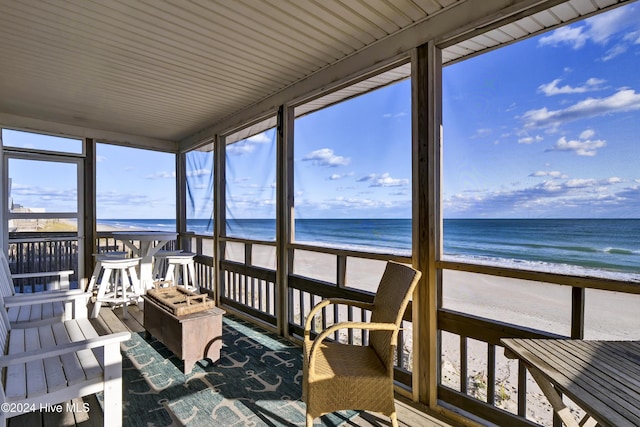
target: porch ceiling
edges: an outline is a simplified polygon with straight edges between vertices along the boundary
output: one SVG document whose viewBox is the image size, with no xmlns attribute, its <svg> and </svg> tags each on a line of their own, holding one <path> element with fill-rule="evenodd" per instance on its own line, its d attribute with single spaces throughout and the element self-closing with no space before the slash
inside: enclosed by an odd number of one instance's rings
<svg viewBox="0 0 640 427">
<path fill-rule="evenodd" d="M 149 1 L 137 0 L 70 0 L 66 1 L 0 0 L 0 125 L 18 127 L 17 123 L 59 123 L 82 129 L 102 130 L 115 141 L 123 139 L 117 135 L 128 135 L 157 146 L 194 138 L 198 133 L 351 56 L 457 6 L 468 0 L 295 0 L 191 0 Z M 444 56 L 445 60 L 453 60 L 488 47 L 531 34 L 528 28 L 496 33 L 496 37 L 476 38 L 475 42 L 462 41 L 451 46 Z M 553 12 L 549 22 L 533 21 L 544 28 L 618 1 L 571 0 L 561 16 Z M 499 1 L 505 8 L 515 3 L 540 4 L 544 1 Z"/>
</svg>

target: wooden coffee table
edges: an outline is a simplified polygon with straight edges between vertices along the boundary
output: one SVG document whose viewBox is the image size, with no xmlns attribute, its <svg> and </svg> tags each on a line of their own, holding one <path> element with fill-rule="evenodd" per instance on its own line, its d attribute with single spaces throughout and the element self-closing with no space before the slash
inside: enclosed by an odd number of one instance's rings
<svg viewBox="0 0 640 427">
<path fill-rule="evenodd" d="M 216 306 L 202 311 L 179 316 L 175 316 L 151 298 L 144 295 L 144 324 L 146 337 L 153 336 L 161 342 L 179 358 L 184 361 L 184 373 L 189 374 L 197 361 L 207 358 L 214 362 L 220 358 L 220 351 L 222 347 L 222 315 L 226 312 Z"/>
</svg>

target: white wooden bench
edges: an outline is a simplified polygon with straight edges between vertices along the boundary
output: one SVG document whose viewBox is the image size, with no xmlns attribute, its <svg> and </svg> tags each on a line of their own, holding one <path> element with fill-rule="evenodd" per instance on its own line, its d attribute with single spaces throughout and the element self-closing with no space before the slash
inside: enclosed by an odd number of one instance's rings
<svg viewBox="0 0 640 427">
<path fill-rule="evenodd" d="M 0 359 L 0 370 L 2 370 L 2 387 L 0 387 L 0 398 L 3 404 L 0 410 L 0 426 L 6 426 L 8 418 L 61 404 L 69 400 L 104 391 L 104 426 L 122 426 L 122 357 L 120 351 L 120 343 L 131 338 L 130 332 L 124 332 L 99 336 L 87 318 L 82 318 L 60 322 L 54 322 L 41 326 L 12 329 L 5 308 L 0 306 L 0 346 L 4 351 Z M 0 295 L 0 303 L 5 303 Z"/>
<path fill-rule="evenodd" d="M 87 317 L 87 305 L 92 293 L 79 290 L 56 290 L 33 293 L 16 294 L 12 278 L 19 277 L 34 277 L 59 275 L 63 283 L 66 277 L 68 289 L 68 276 L 72 271 L 49 272 L 43 273 L 28 273 L 17 275 L 12 275 L 5 254 L 0 250 L 0 293 L 4 298 L 4 304 L 8 312 L 9 321 L 15 329 L 21 325 L 32 326 L 39 324 L 44 324 L 54 321 L 68 320 Z"/>
</svg>

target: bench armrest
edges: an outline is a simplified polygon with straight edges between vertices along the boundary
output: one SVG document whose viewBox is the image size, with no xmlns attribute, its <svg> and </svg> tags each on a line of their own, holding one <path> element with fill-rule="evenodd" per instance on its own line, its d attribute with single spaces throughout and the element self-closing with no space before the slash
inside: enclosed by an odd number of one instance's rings
<svg viewBox="0 0 640 427">
<path fill-rule="evenodd" d="M 17 306 L 38 304 L 62 301 L 62 302 L 67 301 L 80 300 L 84 299 L 87 300 L 93 295 L 89 292 L 84 292 L 80 290 L 75 290 L 67 292 L 48 292 L 9 296 L 4 298 L 4 304 L 6 308 Z"/>
<path fill-rule="evenodd" d="M 131 332 L 120 332 L 70 343 L 54 346 L 49 348 L 23 352 L 18 354 L 0 356 L 0 368 L 6 367 L 12 365 L 21 364 L 33 361 L 41 360 L 52 357 L 57 357 L 64 354 L 73 353 L 81 350 L 90 349 L 98 347 L 103 347 L 125 341 L 131 338 Z"/>
</svg>

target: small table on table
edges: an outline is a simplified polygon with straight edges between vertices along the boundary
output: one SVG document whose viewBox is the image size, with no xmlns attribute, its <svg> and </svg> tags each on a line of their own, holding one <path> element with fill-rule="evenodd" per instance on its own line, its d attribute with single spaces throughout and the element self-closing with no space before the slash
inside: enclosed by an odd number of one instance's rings
<svg viewBox="0 0 640 427">
<path fill-rule="evenodd" d="M 140 279 L 142 291 L 153 287 L 153 257 L 160 249 L 169 242 L 177 238 L 178 233 L 174 232 L 148 231 L 132 231 L 128 232 L 113 232 L 112 234 L 115 239 L 123 242 L 136 256 L 141 258 L 140 267 Z M 139 247 L 135 244 L 139 241 Z"/>
<path fill-rule="evenodd" d="M 505 348 L 505 356 L 522 361 L 538 384 L 558 415 L 566 426 L 591 426 L 595 425 L 620 427 L 640 425 L 640 341 L 597 341 L 558 339 L 502 339 L 501 343 Z M 587 413 L 586 417 L 579 423 L 575 420 L 562 400 L 560 393 L 564 393 Z"/>
</svg>

